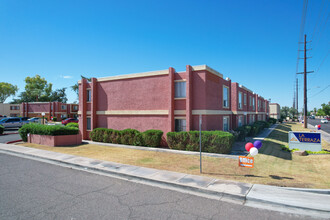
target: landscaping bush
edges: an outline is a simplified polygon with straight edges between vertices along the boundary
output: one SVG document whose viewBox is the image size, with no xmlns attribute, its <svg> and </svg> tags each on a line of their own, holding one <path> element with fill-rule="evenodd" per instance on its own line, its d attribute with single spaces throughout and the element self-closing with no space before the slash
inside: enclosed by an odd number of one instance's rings
<svg viewBox="0 0 330 220">
<path fill-rule="evenodd" d="M 121 131 L 112 129 L 101 128 L 97 128 L 90 132 L 90 136 L 91 140 L 99 142 L 111 143 L 118 144 L 132 145 L 141 146 L 156 147 L 160 146 L 160 143 L 162 139 L 163 132 L 160 130 L 148 130 L 142 133 L 137 130 L 133 129 L 125 129 Z"/>
<path fill-rule="evenodd" d="M 105 128 L 95 128 L 94 130 L 93 128 L 93 132 L 92 130 L 89 135 L 91 139 L 91 140 L 99 142 L 103 142 L 104 136 L 105 133 L 107 129 Z"/>
<path fill-rule="evenodd" d="M 4 126 L 0 125 L 0 134 L 3 134 L 4 130 Z"/>
<path fill-rule="evenodd" d="M 75 122 L 71 122 L 67 124 L 66 127 L 72 127 L 79 128 L 79 124 Z"/>
<path fill-rule="evenodd" d="M 66 127 L 58 125 L 47 125 L 31 123 L 24 125 L 19 129 L 19 133 L 23 141 L 27 142 L 27 135 L 28 133 L 32 134 L 45 135 L 55 136 L 64 135 L 71 135 L 78 134 L 80 130 L 74 127 Z"/>
<path fill-rule="evenodd" d="M 156 147 L 160 146 L 161 139 L 163 134 L 163 131 L 159 130 L 155 130 L 151 129 L 153 130 L 148 130 L 142 133 L 142 135 L 144 142 L 144 146 L 151 147 Z"/>
<path fill-rule="evenodd" d="M 57 121 L 57 117 L 53 117 L 52 121 L 56 122 Z"/>
<path fill-rule="evenodd" d="M 274 124 L 278 121 L 277 120 L 273 118 L 269 118 L 268 121 L 269 123 Z"/>
<path fill-rule="evenodd" d="M 212 153 L 229 153 L 232 147 L 234 141 L 234 137 L 231 133 L 227 132 L 219 131 L 202 131 L 202 138 L 201 142 L 202 146 L 202 151 Z M 194 151 L 199 151 L 199 131 L 191 131 L 187 132 L 167 132 L 167 143 L 171 149 L 181 150 Z"/>
<path fill-rule="evenodd" d="M 122 144 L 128 145 L 132 145 L 143 146 L 143 139 L 142 135 L 138 130 L 132 129 L 125 129 L 121 131 L 121 138 L 120 140 Z"/>
<path fill-rule="evenodd" d="M 121 142 L 121 132 L 117 130 L 110 129 L 106 129 L 105 133 L 104 131 L 103 142 L 108 143 L 120 144 Z"/>
<path fill-rule="evenodd" d="M 246 136 L 247 136 L 251 129 L 251 127 L 249 126 L 242 126 L 237 128 L 234 130 L 238 133 L 236 137 L 235 135 L 235 140 L 238 141 L 245 141 Z M 249 129 L 245 128 L 248 127 L 249 127 Z"/>
</svg>

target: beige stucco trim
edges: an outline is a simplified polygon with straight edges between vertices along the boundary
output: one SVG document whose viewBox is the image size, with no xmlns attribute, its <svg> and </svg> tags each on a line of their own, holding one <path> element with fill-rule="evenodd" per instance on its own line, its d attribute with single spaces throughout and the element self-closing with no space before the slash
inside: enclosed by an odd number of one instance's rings
<svg viewBox="0 0 330 220">
<path fill-rule="evenodd" d="M 185 115 L 186 114 L 186 110 L 174 110 L 174 114 L 177 115 Z"/>
<path fill-rule="evenodd" d="M 174 98 L 174 100 L 185 100 L 186 98 L 187 97 L 184 97 L 180 98 Z"/>
<path fill-rule="evenodd" d="M 201 115 L 199 114 L 204 115 L 224 115 L 233 114 L 233 112 L 228 110 L 229 111 L 223 110 L 192 110 L 192 115 Z"/>
<path fill-rule="evenodd" d="M 251 93 L 253 93 L 251 90 L 242 85 L 239 85 L 239 87 Z"/>
<path fill-rule="evenodd" d="M 186 120 L 186 117 L 174 117 L 174 119 L 181 119 Z"/>
<path fill-rule="evenodd" d="M 148 77 L 153 76 L 161 75 L 165 75 L 169 74 L 169 70 L 167 69 L 165 70 L 161 70 L 157 71 L 147 72 L 131 74 L 116 76 L 107 77 L 97 78 L 97 82 L 109 81 L 125 79 L 136 78 Z"/>
<path fill-rule="evenodd" d="M 181 79 L 179 80 L 174 80 L 174 82 L 186 82 L 186 79 Z"/>
<path fill-rule="evenodd" d="M 250 115 L 254 115 L 258 114 L 258 112 L 254 112 L 240 111 L 232 111 L 234 115 L 235 114 L 244 114 L 245 113 Z"/>
<path fill-rule="evenodd" d="M 81 113 L 83 112 L 79 111 L 76 113 L 81 115 Z"/>
<path fill-rule="evenodd" d="M 110 110 L 106 111 L 96 111 L 96 114 L 99 115 L 168 115 L 169 110 Z"/>
<path fill-rule="evenodd" d="M 88 115 L 91 115 L 91 111 L 86 111 L 87 116 Z"/>
<path fill-rule="evenodd" d="M 192 66 L 193 71 L 207 70 L 208 71 L 213 74 L 222 78 L 223 78 L 223 74 L 222 74 L 206 65 L 199 65 L 197 66 Z"/>
</svg>

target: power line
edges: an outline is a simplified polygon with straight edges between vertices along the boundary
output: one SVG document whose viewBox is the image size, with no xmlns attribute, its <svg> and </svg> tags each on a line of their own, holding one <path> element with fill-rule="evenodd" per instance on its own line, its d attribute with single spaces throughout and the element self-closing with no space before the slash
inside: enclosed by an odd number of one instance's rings
<svg viewBox="0 0 330 220">
<path fill-rule="evenodd" d="M 310 98 L 314 97 L 319 94 L 326 90 L 326 89 L 330 87 L 330 83 L 329 85 L 327 85 L 324 89 L 317 93 L 312 96 L 308 97 Z"/>
<path fill-rule="evenodd" d="M 298 72 L 299 64 L 299 42 L 303 41 L 302 40 L 303 35 L 306 21 L 307 8 L 308 4 L 308 0 L 304 0 L 303 4 L 302 15 L 300 27 L 300 31 L 298 43 L 297 61 L 296 64 L 296 73 Z"/>
<path fill-rule="evenodd" d="M 316 29 L 320 20 L 321 16 L 322 13 L 321 13 L 323 9 L 323 7 L 325 0 L 322 0 L 322 1 L 318 15 L 318 17 L 315 24 L 312 35 L 312 38 L 311 39 L 313 40 Z"/>
</svg>

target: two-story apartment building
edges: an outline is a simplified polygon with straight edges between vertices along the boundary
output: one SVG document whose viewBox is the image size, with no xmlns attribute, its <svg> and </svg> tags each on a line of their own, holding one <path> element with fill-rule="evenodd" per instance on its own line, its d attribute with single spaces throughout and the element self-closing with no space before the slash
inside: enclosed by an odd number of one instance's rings
<svg viewBox="0 0 330 220">
<path fill-rule="evenodd" d="M 70 104 L 58 102 L 23 102 L 20 107 L 21 111 L 21 116 L 26 117 L 42 117 L 42 113 L 45 113 L 45 117 L 49 120 L 53 117 L 57 117 L 57 120 L 60 120 L 64 118 L 73 118 L 78 117 L 78 111 L 79 105 L 77 104 Z"/>
<path fill-rule="evenodd" d="M 198 130 L 200 114 L 202 118 L 202 130 L 223 130 L 227 131 L 231 129 L 232 114 L 231 107 L 231 82 L 230 78 L 224 79 L 222 74 L 205 65 L 197 66 L 186 65 L 186 70 L 182 72 L 177 72 L 173 67 L 166 70 L 101 78 L 92 78 L 90 83 L 85 79 L 79 80 L 79 125 L 84 139 L 89 138 L 89 132 L 95 128 L 100 127 L 111 128 L 119 130 L 130 128 L 136 129 L 142 131 L 150 129 L 156 129 L 163 130 L 165 135 L 169 131 L 181 131 Z"/>
<path fill-rule="evenodd" d="M 0 103 L 0 115 L 3 116 L 12 117 L 16 117 L 20 116 L 20 104 L 14 104 L 4 103 Z"/>
</svg>

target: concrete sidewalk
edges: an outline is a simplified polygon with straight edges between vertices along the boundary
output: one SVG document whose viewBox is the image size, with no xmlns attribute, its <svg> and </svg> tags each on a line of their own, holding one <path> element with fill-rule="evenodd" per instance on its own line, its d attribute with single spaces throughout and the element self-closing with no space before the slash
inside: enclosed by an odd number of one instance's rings
<svg viewBox="0 0 330 220">
<path fill-rule="evenodd" d="M 200 176 L 154 169 L 134 166 L 99 160 L 37 149 L 14 145 L 6 144 L 0 144 L 0 153 L 4 153 L 17 156 L 35 159 L 45 162 L 77 169 L 98 173 L 102 175 L 109 175 L 128 180 L 161 187 L 207 197 L 219 200 L 234 202 L 250 206 L 299 214 L 303 214 L 320 218 L 330 218 L 330 190 L 322 190 L 287 188 L 254 184 L 250 184 L 211 178 Z"/>
<path fill-rule="evenodd" d="M 230 155 L 234 155 L 245 156 L 249 154 L 249 153 L 245 148 L 245 144 L 249 142 L 253 143 L 258 140 L 262 141 L 263 140 L 267 137 L 268 137 L 271 132 L 278 126 L 278 124 L 274 124 L 268 128 L 266 128 L 259 134 L 255 137 L 247 137 L 246 136 L 245 141 L 237 142 L 235 142 L 232 148 Z"/>
</svg>

